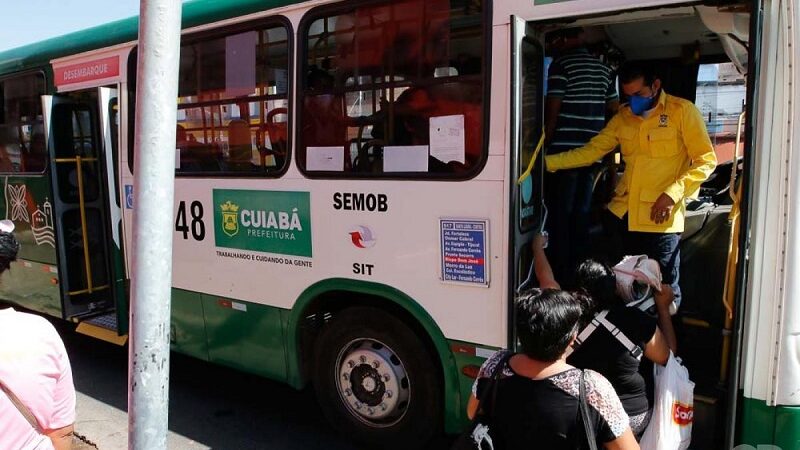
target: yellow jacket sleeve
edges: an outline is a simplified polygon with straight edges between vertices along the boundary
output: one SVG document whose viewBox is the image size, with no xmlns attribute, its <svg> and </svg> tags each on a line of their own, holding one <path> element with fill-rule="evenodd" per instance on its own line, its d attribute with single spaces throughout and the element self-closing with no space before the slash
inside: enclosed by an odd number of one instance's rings
<svg viewBox="0 0 800 450">
<path fill-rule="evenodd" d="M 558 170 L 589 166 L 616 148 L 619 142 L 617 136 L 617 132 L 620 125 L 619 115 L 615 115 L 604 129 L 584 146 L 579 148 L 553 155 L 549 155 L 545 157 L 546 169 L 550 172 L 554 172 Z"/>
<path fill-rule="evenodd" d="M 692 195 L 711 174 L 717 165 L 717 161 L 713 146 L 710 140 L 702 117 L 699 111 L 693 104 L 685 108 L 681 116 L 682 124 L 682 136 L 690 161 L 688 169 L 679 175 L 674 183 L 667 187 L 665 192 L 676 204 L 688 195 Z"/>
</svg>

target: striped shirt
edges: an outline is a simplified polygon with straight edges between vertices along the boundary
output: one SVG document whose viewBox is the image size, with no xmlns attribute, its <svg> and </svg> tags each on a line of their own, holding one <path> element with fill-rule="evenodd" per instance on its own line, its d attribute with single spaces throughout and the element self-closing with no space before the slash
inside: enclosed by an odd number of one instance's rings
<svg viewBox="0 0 800 450">
<path fill-rule="evenodd" d="M 548 89 L 547 96 L 561 98 L 561 105 L 556 124 L 556 130 L 548 150 L 548 154 L 555 154 L 583 146 L 605 126 L 606 103 L 618 99 L 611 68 L 592 55 L 583 47 L 555 59 L 550 66 L 547 83 Z"/>
</svg>

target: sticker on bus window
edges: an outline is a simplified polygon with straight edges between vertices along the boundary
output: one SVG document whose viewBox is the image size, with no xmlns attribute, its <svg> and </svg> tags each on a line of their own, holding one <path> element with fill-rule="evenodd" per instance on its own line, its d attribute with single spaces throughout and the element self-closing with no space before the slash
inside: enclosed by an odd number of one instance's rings
<svg viewBox="0 0 800 450">
<path fill-rule="evenodd" d="M 344 170 L 344 148 L 339 146 L 329 146 L 327 147 L 308 147 L 306 152 L 307 160 L 306 169 L 310 171 L 329 171 L 340 172 Z"/>
<path fill-rule="evenodd" d="M 126 209 L 133 209 L 133 186 L 131 185 L 125 185 L 125 205 Z"/>
<path fill-rule="evenodd" d="M 464 115 L 451 115 L 449 116 L 431 117 L 429 123 L 430 149 L 430 155 L 435 158 L 445 163 L 453 161 L 465 164 L 465 124 Z"/>
<path fill-rule="evenodd" d="M 428 172 L 428 156 L 429 155 L 428 146 L 420 145 L 414 146 L 385 146 L 383 150 L 383 172 Z"/>
<path fill-rule="evenodd" d="M 489 220 L 485 219 L 481 220 L 467 219 L 463 220 L 455 219 L 440 219 L 441 280 L 445 282 L 454 283 L 463 283 L 488 287 L 489 283 L 488 256 L 487 245 Z"/>
</svg>

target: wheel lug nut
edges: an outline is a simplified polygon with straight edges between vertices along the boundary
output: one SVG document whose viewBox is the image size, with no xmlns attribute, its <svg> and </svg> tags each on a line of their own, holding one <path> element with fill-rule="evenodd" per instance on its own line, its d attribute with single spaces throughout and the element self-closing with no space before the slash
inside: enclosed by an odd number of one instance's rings
<svg viewBox="0 0 800 450">
<path fill-rule="evenodd" d="M 386 382 L 390 381 L 391 378 L 389 374 L 388 373 L 384 373 L 386 374 L 383 374 L 383 380 Z"/>
<path fill-rule="evenodd" d="M 349 380 L 349 374 L 347 373 L 343 373 L 342 375 L 342 379 L 346 381 Z"/>
<path fill-rule="evenodd" d="M 372 364 L 373 368 L 378 369 L 380 366 L 380 362 L 376 360 L 375 362 L 374 360 Z"/>
<path fill-rule="evenodd" d="M 388 398 L 392 398 L 393 394 L 394 393 L 390 390 L 387 390 L 385 393 L 385 397 Z"/>
<path fill-rule="evenodd" d="M 360 359 L 361 363 L 366 363 L 367 359 L 366 356 L 362 355 L 359 359 Z"/>
<path fill-rule="evenodd" d="M 381 406 L 382 411 L 386 411 L 387 410 L 387 406 L 386 403 L 381 403 L 380 408 Z"/>
<path fill-rule="evenodd" d="M 352 360 L 348 360 L 347 365 L 350 367 L 348 368 L 353 368 L 355 366 L 355 362 Z"/>
<path fill-rule="evenodd" d="M 361 409 L 363 405 L 360 402 L 356 402 L 355 405 L 356 409 L 359 410 Z"/>
<path fill-rule="evenodd" d="M 374 410 L 373 408 L 368 408 L 367 412 L 368 412 L 369 415 L 373 415 L 375 411 Z"/>
<path fill-rule="evenodd" d="M 352 390 L 348 388 L 348 389 L 345 390 L 345 394 L 348 396 L 352 396 Z"/>
</svg>

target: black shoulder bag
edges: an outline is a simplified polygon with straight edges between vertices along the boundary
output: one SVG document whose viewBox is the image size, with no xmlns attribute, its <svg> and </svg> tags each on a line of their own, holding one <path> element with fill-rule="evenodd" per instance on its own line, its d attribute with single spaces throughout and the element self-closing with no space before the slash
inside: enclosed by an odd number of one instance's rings
<svg viewBox="0 0 800 450">
<path fill-rule="evenodd" d="M 589 408 L 586 396 L 586 371 L 582 370 L 579 389 L 579 407 L 584 428 L 589 447 L 590 450 L 597 450 L 596 438 L 589 414 Z"/>
<path fill-rule="evenodd" d="M 488 381 L 479 399 L 478 405 L 475 414 L 468 427 L 458 436 L 450 450 L 495 450 L 488 430 L 489 423 L 492 414 L 485 407 L 488 396 L 492 395 L 492 406 L 496 405 L 497 388 L 499 380 L 504 368 L 514 353 L 510 352 L 502 357 Z"/>
</svg>

